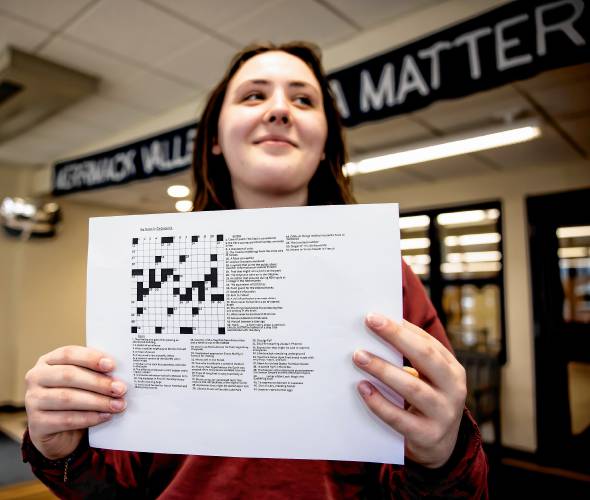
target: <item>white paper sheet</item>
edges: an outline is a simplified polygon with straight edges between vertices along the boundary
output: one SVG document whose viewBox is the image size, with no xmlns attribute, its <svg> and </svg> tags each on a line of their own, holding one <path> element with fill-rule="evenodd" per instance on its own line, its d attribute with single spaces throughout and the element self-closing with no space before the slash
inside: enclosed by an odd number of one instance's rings
<svg viewBox="0 0 590 500">
<path fill-rule="evenodd" d="M 401 366 L 402 357 L 363 326 L 367 312 L 381 312 L 400 322 L 402 317 L 401 263 L 397 204 L 383 204 L 242 210 L 97 218 L 90 219 L 87 308 L 87 345 L 108 352 L 118 364 L 115 375 L 128 384 L 127 411 L 90 431 L 90 446 L 110 449 L 220 456 L 344 460 L 403 464 L 403 438 L 369 412 L 357 392 L 356 383 L 367 375 L 353 365 L 351 357 L 356 348 L 364 348 Z"/>
</svg>

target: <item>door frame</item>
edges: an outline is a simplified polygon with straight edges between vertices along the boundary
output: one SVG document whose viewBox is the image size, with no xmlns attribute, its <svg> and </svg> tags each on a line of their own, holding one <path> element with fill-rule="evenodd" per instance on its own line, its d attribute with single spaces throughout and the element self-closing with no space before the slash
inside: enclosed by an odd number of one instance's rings
<svg viewBox="0 0 590 500">
<path fill-rule="evenodd" d="M 535 371 L 536 412 L 538 455 L 543 462 L 553 465 L 586 469 L 587 464 L 580 464 L 571 429 L 571 418 L 569 400 L 567 362 L 574 360 L 590 362 L 590 325 L 563 323 L 563 303 L 564 297 L 559 268 L 557 228 L 566 225 L 590 225 L 590 212 L 584 209 L 590 199 L 590 188 L 578 190 L 530 197 L 526 199 L 528 220 L 533 312 Z"/>
</svg>

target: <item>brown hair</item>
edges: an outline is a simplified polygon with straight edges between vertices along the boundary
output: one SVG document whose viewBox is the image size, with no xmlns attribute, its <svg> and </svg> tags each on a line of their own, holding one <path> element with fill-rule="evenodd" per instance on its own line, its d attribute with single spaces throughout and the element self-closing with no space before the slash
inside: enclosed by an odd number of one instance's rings
<svg viewBox="0 0 590 500">
<path fill-rule="evenodd" d="M 246 47 L 234 56 L 223 78 L 211 93 L 201 118 L 195 139 L 192 164 L 195 186 L 194 211 L 235 208 L 230 174 L 223 155 L 214 155 L 211 150 L 218 135 L 218 122 L 228 85 L 234 75 L 246 61 L 255 56 L 270 51 L 283 51 L 299 58 L 310 67 L 320 85 L 328 130 L 324 152 L 325 158 L 320 161 L 319 165 L 308 186 L 308 205 L 319 205 L 355 203 L 349 180 L 342 174 L 342 166 L 348 161 L 339 114 L 322 66 L 319 48 L 303 41 L 276 45 L 271 43 L 257 44 Z"/>
</svg>

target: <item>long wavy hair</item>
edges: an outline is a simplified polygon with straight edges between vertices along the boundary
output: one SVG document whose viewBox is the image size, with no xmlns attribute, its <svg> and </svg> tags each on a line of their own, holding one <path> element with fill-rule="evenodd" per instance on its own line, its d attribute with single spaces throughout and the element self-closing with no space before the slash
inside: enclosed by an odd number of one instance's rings
<svg viewBox="0 0 590 500">
<path fill-rule="evenodd" d="M 319 48 L 306 42 L 292 42 L 284 44 L 267 43 L 248 46 L 234 56 L 223 78 L 210 94 L 198 127 L 193 150 L 193 160 L 192 165 L 195 185 L 194 211 L 214 210 L 235 208 L 230 173 L 223 155 L 214 155 L 212 150 L 218 136 L 218 124 L 222 106 L 229 83 L 235 74 L 246 61 L 255 56 L 270 51 L 283 51 L 299 58 L 311 69 L 319 84 L 322 92 L 324 110 L 328 128 L 323 157 L 308 186 L 308 205 L 319 205 L 355 203 L 348 178 L 343 175 L 342 166 L 347 162 L 347 154 L 344 142 L 341 122 L 329 84 L 321 63 L 321 54 Z"/>
</svg>

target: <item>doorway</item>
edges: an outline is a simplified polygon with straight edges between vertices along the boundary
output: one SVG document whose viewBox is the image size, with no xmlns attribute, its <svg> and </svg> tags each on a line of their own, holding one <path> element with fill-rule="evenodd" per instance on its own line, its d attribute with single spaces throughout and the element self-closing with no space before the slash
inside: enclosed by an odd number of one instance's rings
<svg viewBox="0 0 590 500">
<path fill-rule="evenodd" d="M 590 189 L 527 198 L 533 298 L 538 453 L 540 460 L 547 464 L 590 473 L 590 352 L 590 209 Z"/>
</svg>

